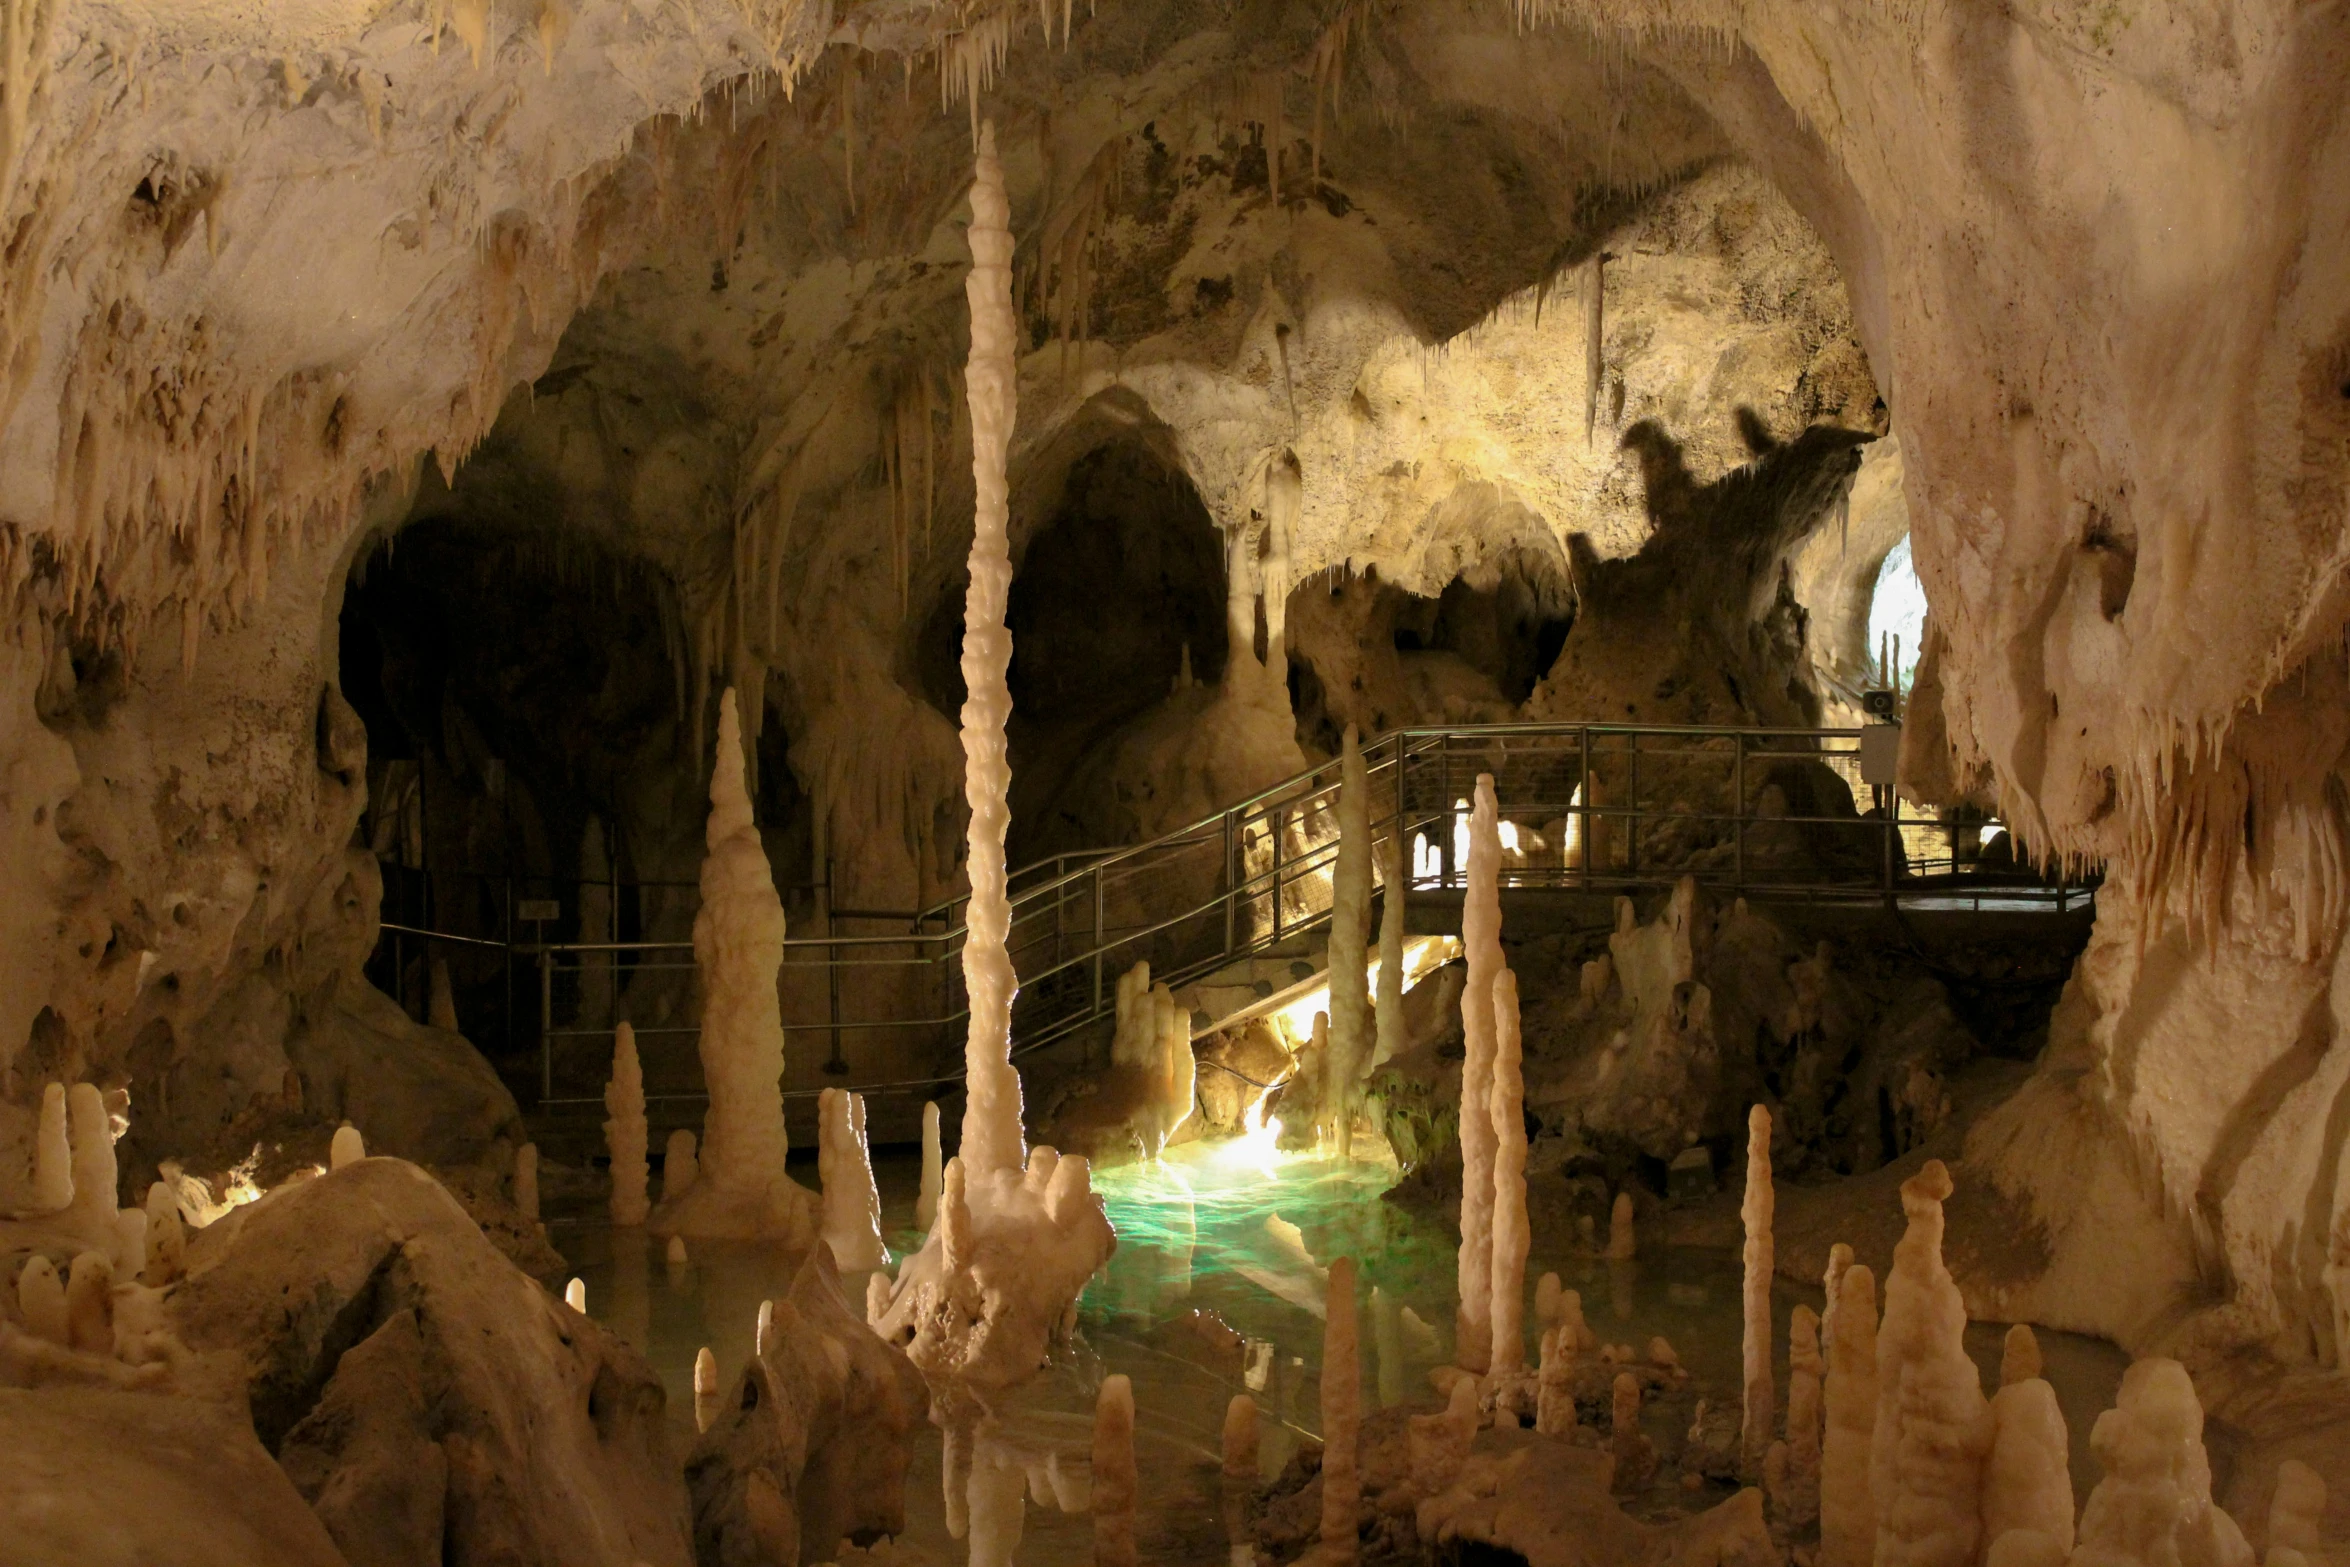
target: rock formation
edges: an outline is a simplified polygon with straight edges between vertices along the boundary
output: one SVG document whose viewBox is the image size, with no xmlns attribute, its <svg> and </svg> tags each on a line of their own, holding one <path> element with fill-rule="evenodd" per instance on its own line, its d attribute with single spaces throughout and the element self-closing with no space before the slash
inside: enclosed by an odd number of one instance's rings
<svg viewBox="0 0 2350 1567">
<path fill-rule="evenodd" d="M 822 1236 L 842 1273 L 867 1272 L 886 1266 L 887 1253 L 882 1240 L 880 1202 L 865 1127 L 865 1111 L 862 1097 L 844 1089 L 824 1089 L 819 1099 Z"/>
<path fill-rule="evenodd" d="M 844 1541 L 905 1530 L 905 1481 L 928 1408 L 927 1389 L 902 1353 L 877 1339 L 850 1308 L 827 1247 L 814 1247 L 773 1309 L 772 1327 L 728 1394 L 711 1398 L 711 1415 L 685 1464 L 697 1560 L 793 1560 L 810 1563 L 836 1559 Z"/>
<path fill-rule="evenodd" d="M 1908 1226 L 1896 1250 L 1875 1345 L 1878 1400 L 1869 1468 L 1876 1527 L 1877 1567 L 1950 1562 L 1976 1555 L 1980 1539 L 1983 1467 L 1995 1433 L 1977 1369 L 1963 1347 L 1966 1308 L 1943 1260 L 1944 1202 L 1953 1189 L 1947 1170 L 1939 1160 L 1930 1160 L 1900 1190 Z"/>
<path fill-rule="evenodd" d="M 624 1019 L 615 1025 L 612 1071 L 603 1095 L 607 1118 L 603 1125 L 611 1169 L 610 1216 L 616 1226 L 629 1227 L 644 1224 L 649 1212 L 647 1155 L 649 1138 L 643 1077 L 632 1025 Z"/>
<path fill-rule="evenodd" d="M 1741 1441 L 1741 1471 L 1751 1478 L 1760 1475 L 1763 1455 L 1772 1439 L 1776 1415 L 1772 1351 L 1774 1338 L 1770 1294 L 1774 1273 L 1773 1196 L 1770 1155 L 1771 1117 L 1765 1106 L 1754 1105 L 1749 1118 L 1746 1178 L 1741 1213 L 1744 1232 L 1742 1312 L 1743 1324 L 1743 1417 Z"/>
<path fill-rule="evenodd" d="M 1461 1079 L 1459 1135 L 1463 1166 L 1458 1273 L 1460 1298 L 1456 1328 L 1456 1358 L 1462 1369 L 1482 1373 L 1489 1367 L 1492 1346 L 1492 1220 L 1494 1147 L 1491 1090 L 1495 1027 L 1495 984 L 1503 963 L 1497 876 L 1500 848 L 1491 776 L 1479 775 L 1470 822 L 1462 937 L 1467 954 L 1467 980 L 1460 1000 L 1465 1053 Z"/>
<path fill-rule="evenodd" d="M 1866 1266 L 1852 1265 L 1845 1269 L 1834 1305 L 1824 1397 L 1825 1429 L 1821 1453 L 1820 1567 L 1867 1567 L 1874 1559 L 1878 1529 L 1873 1477 L 1881 1387 L 1878 1369 L 1878 1318 L 1873 1274 Z"/>
<path fill-rule="evenodd" d="M 721 699 L 699 908 L 694 921 L 694 951 L 703 990 L 698 1048 L 709 1100 L 693 1179 L 681 1193 L 668 1188 L 646 1221 L 656 1234 L 780 1240 L 803 1244 L 815 1228 L 815 1202 L 785 1171 L 788 1148 L 781 1099 L 784 1042 L 776 980 L 783 953 L 784 914 L 752 814 L 735 693 L 730 688 Z"/>
<path fill-rule="evenodd" d="M 1525 1365 L 1524 1327 L 1525 1269 L 1530 1240 L 1526 1190 L 1527 1143 L 1524 1130 L 1521 1031 L 1516 976 L 1505 962 L 1493 978 L 1495 1037 L 1489 1096 L 1494 1138 L 1491 1240 L 1492 1271 L 1489 1298 L 1491 1345 L 1488 1375 L 1498 1389 L 1522 1379 Z M 1517 1390 L 1512 1387 L 1505 1401 L 1515 1401 Z"/>
</svg>

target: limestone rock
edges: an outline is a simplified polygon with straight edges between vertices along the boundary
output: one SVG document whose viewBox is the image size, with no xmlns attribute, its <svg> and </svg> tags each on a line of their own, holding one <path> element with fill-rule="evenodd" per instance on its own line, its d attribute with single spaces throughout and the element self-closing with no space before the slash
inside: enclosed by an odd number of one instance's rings
<svg viewBox="0 0 2350 1567">
<path fill-rule="evenodd" d="M 467 1560 L 632 1560 L 681 1567 L 689 1560 L 685 1493 L 665 1436 L 663 1388 L 636 1351 L 568 1310 L 504 1259 L 445 1190 L 413 1165 L 381 1156 L 273 1193 L 196 1233 L 187 1247 L 188 1276 L 170 1301 L 171 1320 L 190 1349 L 215 1353 L 218 1376 L 249 1399 L 253 1428 L 358 1560 L 437 1563 L 445 1546 Z"/>
</svg>

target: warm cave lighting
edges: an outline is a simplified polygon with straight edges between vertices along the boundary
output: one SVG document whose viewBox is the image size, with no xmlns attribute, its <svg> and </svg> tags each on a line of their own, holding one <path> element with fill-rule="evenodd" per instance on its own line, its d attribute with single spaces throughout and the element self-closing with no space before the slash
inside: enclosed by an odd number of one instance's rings
<svg viewBox="0 0 2350 1567">
<path fill-rule="evenodd" d="M 1458 1567 L 2350 1567 L 2350 0 L 1253 0 L 0 0 L 0 1567 Z"/>
</svg>

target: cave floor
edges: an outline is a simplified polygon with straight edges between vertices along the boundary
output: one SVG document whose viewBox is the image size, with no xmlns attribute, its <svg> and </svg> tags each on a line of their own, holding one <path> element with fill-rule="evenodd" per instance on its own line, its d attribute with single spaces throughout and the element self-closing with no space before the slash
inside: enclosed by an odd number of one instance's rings
<svg viewBox="0 0 2350 1567">
<path fill-rule="evenodd" d="M 1220 1516 L 1219 1431 L 1231 1395 L 1250 1390 L 1260 1406 L 1262 1473 L 1271 1478 L 1319 1428 L 1322 1265 L 1344 1254 L 1357 1257 L 1364 1284 L 1393 1305 L 1394 1331 L 1381 1332 L 1382 1307 L 1367 1299 L 1361 1318 L 1364 1406 L 1434 1402 L 1426 1373 L 1446 1358 L 1455 1308 L 1455 1233 L 1440 1217 L 1381 1199 L 1397 1173 L 1384 1159 L 1342 1163 L 1230 1142 L 1179 1146 L 1162 1162 L 1101 1170 L 1095 1180 L 1121 1237 L 1117 1255 L 1081 1298 L 1078 1338 L 1027 1384 L 992 1401 L 995 1420 L 976 1440 L 1004 1443 L 1032 1478 L 1018 1560 L 1025 1567 L 1081 1567 L 1092 1560 L 1091 1520 L 1055 1504 L 1056 1489 L 1081 1499 L 1099 1377 L 1123 1372 L 1135 1385 L 1144 1559 L 1170 1565 L 1230 1560 Z M 676 1452 L 693 1444 L 691 1370 L 697 1349 L 711 1346 L 726 1386 L 750 1354 L 759 1301 L 786 1293 L 798 1257 L 774 1246 L 702 1242 L 682 1270 L 664 1266 L 657 1241 L 592 1220 L 556 1218 L 551 1235 L 587 1285 L 590 1313 L 645 1351 L 667 1389 Z M 1733 1401 L 1740 1381 L 1740 1261 L 1733 1250 L 1661 1247 L 1628 1264 L 1604 1262 L 1538 1229 L 1527 1268 L 1528 1287 L 1547 1270 L 1582 1292 L 1588 1322 L 1603 1342 L 1645 1347 L 1653 1335 L 1668 1339 L 1699 1390 Z M 2095 1415 L 2110 1407 L 2128 1357 L 2102 1341 L 2044 1332 L 2039 1340 L 2071 1434 L 2075 1492 L 2084 1496 L 2099 1476 L 2086 1444 Z M 908 1489 L 908 1528 L 891 1553 L 907 1562 L 961 1562 L 968 1548 L 950 1534 L 942 1494 L 942 1436 L 921 1432 Z M 893 1256 L 913 1250 L 917 1159 L 887 1152 L 875 1160 Z M 1796 1304 L 1821 1305 L 1821 1291 L 1780 1280 L 1774 1288 L 1780 1388 L 1786 1387 L 1786 1322 Z M 1974 1323 L 1967 1346 L 1995 1388 L 2002 1329 Z M 1657 1403 L 1648 1422 L 1661 1451 L 1678 1447 L 1687 1406 Z M 1192 1314 L 1209 1312 L 1248 1342 L 1242 1347 Z M 843 1279 L 850 1301 L 863 1301 L 863 1275 Z"/>
</svg>

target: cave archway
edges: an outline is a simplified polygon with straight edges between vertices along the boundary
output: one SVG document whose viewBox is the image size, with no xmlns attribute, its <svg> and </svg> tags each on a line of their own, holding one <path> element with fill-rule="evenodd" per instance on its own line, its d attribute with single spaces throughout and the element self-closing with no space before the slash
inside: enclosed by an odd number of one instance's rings
<svg viewBox="0 0 2350 1567">
<path fill-rule="evenodd" d="M 1054 853 L 1099 846 L 1106 819 L 1093 800 L 1087 760 L 1184 686 L 1209 686 L 1221 678 L 1227 658 L 1224 545 L 1199 492 L 1178 463 L 1140 428 L 1096 421 L 1044 456 L 1015 492 L 1016 567 L 1006 614 L 1014 649 L 1008 677 L 1013 703 L 1007 736 L 1013 767 L 1009 853 L 1015 867 Z M 959 659 L 966 577 L 960 576 L 942 593 L 922 631 L 917 659 L 923 692 L 943 713 L 957 715 L 964 695 Z"/>
<path fill-rule="evenodd" d="M 361 828 L 383 871 L 385 921 L 481 940 L 681 940 L 690 930 L 707 780 L 687 722 L 688 680 L 671 584 L 657 568 L 603 548 L 585 531 L 538 531 L 445 514 L 420 517 L 364 555 L 350 576 L 339 623 L 341 686 L 367 729 L 370 809 Z M 519 1090 L 534 1090 L 539 1000 L 532 985 L 513 980 L 503 952 L 455 943 L 386 940 L 371 959 L 370 978 L 420 1020 L 430 1020 L 430 957 L 446 962 L 458 1023 Z M 781 890 L 810 883 L 809 806 L 785 763 L 787 734 L 771 713 L 757 744 L 755 808 Z M 624 963 L 601 984 L 565 974 L 556 987 L 554 1020 L 605 1024 L 615 990 L 633 979 Z M 553 904 L 554 918 L 529 921 L 527 903 Z"/>
</svg>

